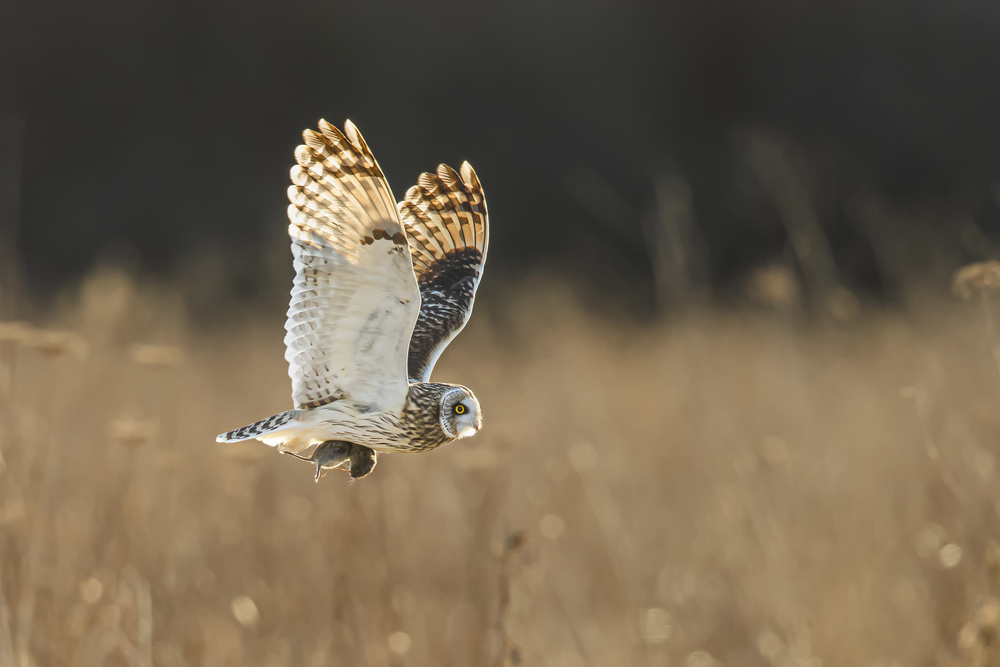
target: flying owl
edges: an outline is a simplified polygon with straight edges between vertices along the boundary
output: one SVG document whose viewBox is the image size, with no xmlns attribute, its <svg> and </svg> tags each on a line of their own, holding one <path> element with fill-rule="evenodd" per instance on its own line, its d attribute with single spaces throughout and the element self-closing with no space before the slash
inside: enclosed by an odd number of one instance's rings
<svg viewBox="0 0 1000 667">
<path fill-rule="evenodd" d="M 287 317 L 285 341 L 294 408 L 216 437 L 219 443 L 256 439 L 316 465 L 316 481 L 326 470 L 344 468 L 356 479 L 367 475 L 376 465 L 377 453 L 426 451 L 478 432 L 483 424 L 480 405 L 474 394 L 462 385 L 429 382 L 437 358 L 469 320 L 487 254 L 488 220 L 483 189 L 471 165 L 465 161 L 457 171 L 442 163 L 433 174 L 424 172 L 397 205 L 382 171 L 357 128 L 348 120 L 343 131 L 321 119 L 317 131 L 305 129 L 290 175 L 288 216 L 295 275 Z"/>
</svg>

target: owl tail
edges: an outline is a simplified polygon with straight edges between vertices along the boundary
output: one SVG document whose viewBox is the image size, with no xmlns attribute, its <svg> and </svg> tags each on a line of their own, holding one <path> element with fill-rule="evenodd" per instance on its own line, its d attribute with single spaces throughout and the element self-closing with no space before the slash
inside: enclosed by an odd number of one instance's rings
<svg viewBox="0 0 1000 667">
<path fill-rule="evenodd" d="M 217 436 L 216 441 L 225 443 L 242 441 L 257 438 L 260 436 L 279 430 L 296 417 L 300 411 L 293 409 L 278 414 L 240 428 Z"/>
</svg>

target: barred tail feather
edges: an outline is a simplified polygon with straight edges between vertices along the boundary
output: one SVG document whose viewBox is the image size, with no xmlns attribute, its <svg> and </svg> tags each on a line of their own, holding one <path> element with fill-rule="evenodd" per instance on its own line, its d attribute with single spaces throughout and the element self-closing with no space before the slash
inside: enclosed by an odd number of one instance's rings
<svg viewBox="0 0 1000 667">
<path fill-rule="evenodd" d="M 295 418 L 301 411 L 293 409 L 278 414 L 226 433 L 217 436 L 216 441 L 225 443 L 242 441 L 257 438 L 261 436 L 280 429 Z"/>
</svg>

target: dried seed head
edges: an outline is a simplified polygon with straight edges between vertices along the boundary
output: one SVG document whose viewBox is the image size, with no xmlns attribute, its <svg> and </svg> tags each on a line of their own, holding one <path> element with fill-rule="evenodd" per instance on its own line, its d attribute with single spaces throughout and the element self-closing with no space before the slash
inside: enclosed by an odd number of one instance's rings
<svg viewBox="0 0 1000 667">
<path fill-rule="evenodd" d="M 974 620 L 980 628 L 986 628 L 997 629 L 1000 625 L 1000 601 L 996 598 L 990 597 L 983 601 L 976 610 L 974 616 Z"/>
<path fill-rule="evenodd" d="M 959 565 L 963 557 L 963 551 L 961 547 L 954 543 L 950 543 L 943 546 L 939 552 L 939 559 L 942 566 L 946 569 L 951 569 Z"/>
<path fill-rule="evenodd" d="M 79 359 L 85 357 L 88 350 L 86 342 L 80 334 L 64 331 L 34 330 L 24 341 L 25 345 L 36 349 L 49 359 L 56 359 L 68 355 Z"/>
<path fill-rule="evenodd" d="M 987 572 L 991 580 L 991 584 L 1000 581 L 1000 544 L 992 540 L 988 544 L 985 551 L 984 562 Z"/>
<path fill-rule="evenodd" d="M 409 651 L 412 645 L 411 637 L 406 632 L 398 631 L 388 636 L 388 645 L 391 652 L 397 655 L 403 655 Z"/>
<path fill-rule="evenodd" d="M 966 653 L 971 653 L 981 646 L 981 637 L 978 626 L 972 621 L 968 622 L 960 629 L 957 640 L 957 644 L 962 651 Z"/>
<path fill-rule="evenodd" d="M 779 310 L 796 306 L 801 302 L 801 287 L 795 273 L 787 267 L 776 264 L 772 264 L 756 269 L 749 277 L 746 284 L 746 292 L 751 299 L 764 306 L 775 308 Z"/>
<path fill-rule="evenodd" d="M 101 598 L 104 592 L 104 587 L 100 580 L 95 577 L 91 577 L 79 585 L 81 598 L 89 605 L 96 604 Z"/>
<path fill-rule="evenodd" d="M 666 609 L 660 608 L 650 608 L 643 611 L 640 616 L 640 633 L 643 639 L 647 644 L 654 645 L 665 643 L 670 638 L 673 624 L 673 620 L 670 614 Z"/>
<path fill-rule="evenodd" d="M 843 322 L 851 322 L 857 319 L 861 312 L 860 302 L 856 295 L 846 288 L 841 287 L 837 287 L 831 290 L 828 300 L 828 306 L 831 314 L 834 318 Z"/>
<path fill-rule="evenodd" d="M 177 367 L 183 360 L 184 355 L 180 348 L 172 346 L 137 344 L 131 347 L 129 353 L 131 361 L 136 364 L 159 368 Z"/>
<path fill-rule="evenodd" d="M 150 440 L 156 434 L 156 425 L 150 422 L 122 418 L 117 420 L 111 424 L 110 431 L 111 438 L 130 448 L 138 447 Z"/>
<path fill-rule="evenodd" d="M 259 609 L 253 599 L 247 596 L 238 596 L 232 600 L 231 605 L 232 614 L 239 624 L 247 628 L 251 628 L 257 625 L 260 619 Z"/>
<path fill-rule="evenodd" d="M 958 270 L 955 274 L 953 280 L 953 291 L 963 299 L 969 299 L 977 292 L 984 292 L 991 293 L 1000 291 L 1000 262 L 994 260 L 970 264 Z"/>
<path fill-rule="evenodd" d="M 505 541 L 504 548 L 504 553 L 511 553 L 520 549 L 527 543 L 527 535 L 525 531 L 516 531 L 508 534 Z"/>
<path fill-rule="evenodd" d="M 11 322 L 0 322 L 0 344 L 19 345 L 32 336 L 33 328 L 29 325 L 22 322 L 13 321 Z"/>
</svg>

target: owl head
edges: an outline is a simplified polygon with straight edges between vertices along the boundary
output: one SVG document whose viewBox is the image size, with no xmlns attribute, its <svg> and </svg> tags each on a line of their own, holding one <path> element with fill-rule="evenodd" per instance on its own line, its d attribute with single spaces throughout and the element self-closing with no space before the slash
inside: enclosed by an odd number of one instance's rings
<svg viewBox="0 0 1000 667">
<path fill-rule="evenodd" d="M 482 426 L 482 418 L 479 402 L 468 388 L 456 385 L 443 394 L 441 401 L 440 421 L 443 431 L 450 437 L 457 439 L 475 435 Z"/>
</svg>

